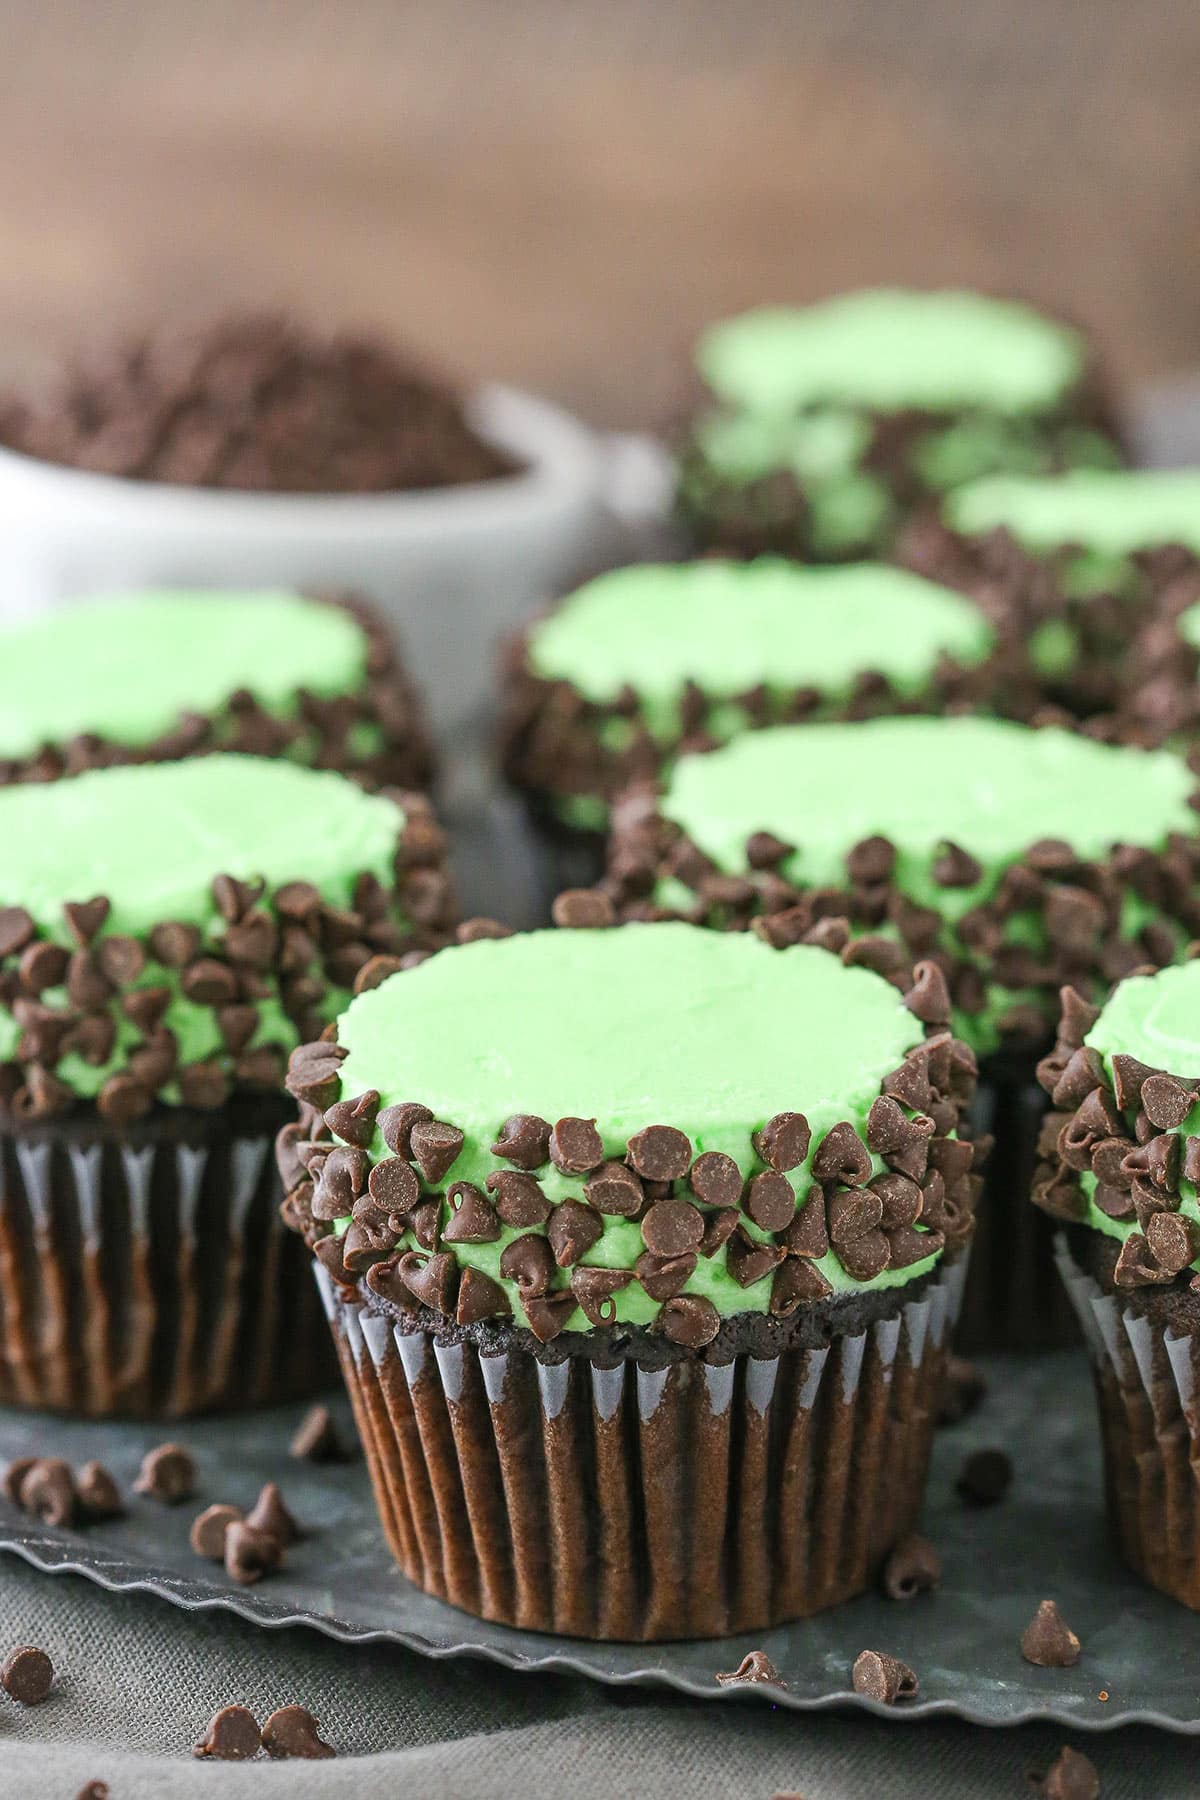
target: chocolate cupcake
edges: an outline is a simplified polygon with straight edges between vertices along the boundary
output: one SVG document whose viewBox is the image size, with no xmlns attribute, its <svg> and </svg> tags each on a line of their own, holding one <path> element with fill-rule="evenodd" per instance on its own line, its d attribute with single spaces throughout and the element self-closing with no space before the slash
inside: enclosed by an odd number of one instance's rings
<svg viewBox="0 0 1200 1800">
<path fill-rule="evenodd" d="M 1175 681 L 1161 682 L 1164 654 L 1168 670 L 1179 667 L 1168 636 L 1147 629 L 1170 621 L 1200 598 L 1200 475 L 1195 472 L 1078 470 L 1052 477 L 997 477 L 968 484 L 945 499 L 939 516 L 914 523 L 897 548 L 904 564 L 970 594 L 1006 637 L 1026 644 L 1029 673 L 1048 696 L 1077 715 L 1117 714 L 1116 729 L 1144 741 L 1159 741 L 1193 717 Z"/>
<path fill-rule="evenodd" d="M 359 990 L 441 941 L 448 901 L 438 828 L 420 797 L 368 795 L 335 774 L 249 757 L 218 755 L 176 763 L 92 771 L 68 781 L 11 785 L 1 791 L 0 982 L 0 1398 L 4 1403 L 144 1418 L 271 1401 L 308 1392 L 326 1372 L 293 1238 L 282 1230 L 270 1139 L 296 1115 L 281 1091 L 287 1056 Z"/>
<path fill-rule="evenodd" d="M 624 567 L 597 577 L 532 624 L 511 648 L 506 666 L 505 771 L 530 802 L 539 823 L 553 834 L 602 832 L 613 796 L 632 781 L 652 776 L 681 751 L 712 746 L 746 729 L 791 720 L 864 717 L 882 713 L 935 712 L 969 704 L 1019 709 L 1035 703 L 1007 674 L 1013 660 L 979 610 L 948 590 L 882 564 L 811 570 L 766 557 L 747 563 L 716 561 Z"/>
<path fill-rule="evenodd" d="M 568 904 L 566 929 L 463 942 L 353 1001 L 329 1038 L 293 1053 L 287 1085 L 305 1107 L 306 1138 L 282 1145 L 288 1214 L 311 1248 L 392 1551 L 410 1580 L 467 1610 L 514 1626 L 601 1639 L 659 1640 L 761 1629 L 861 1592 L 917 1514 L 974 1196 L 973 1145 L 959 1134 L 974 1083 L 974 1058 L 930 1014 L 927 970 L 905 991 L 812 945 L 787 949 L 671 923 L 595 930 L 611 916 L 595 896 Z"/>
<path fill-rule="evenodd" d="M 702 394 L 680 449 L 677 507 L 698 544 L 745 555 L 772 550 L 824 562 L 869 554 L 889 544 L 906 518 L 967 479 L 997 472 L 1035 473 L 1080 465 L 1113 466 L 1121 461 L 1118 429 L 1102 385 L 1094 351 L 1082 333 L 1020 304 L 975 293 L 867 289 L 805 307 L 765 307 L 716 324 L 700 336 L 694 363 Z"/>
<path fill-rule="evenodd" d="M 1169 752 L 1113 747 L 1064 730 L 977 718 L 913 718 L 789 727 L 749 734 L 710 754 L 680 758 L 655 792 L 635 789 L 616 808 L 606 891 L 624 917 L 676 916 L 725 929 L 751 927 L 773 943 L 790 943 L 815 929 L 849 959 L 891 976 L 917 956 L 936 966 L 952 1006 L 953 1029 L 983 1060 L 978 1125 L 997 1137 L 963 1317 L 967 1341 L 1025 1347 L 1060 1340 L 1070 1317 L 1049 1274 L 1047 1233 L 1025 1203 L 1044 1101 L 1033 1081 L 1037 1057 L 1050 1047 L 1063 983 L 1095 996 L 1136 965 L 1168 962 L 1200 928 L 1200 839 L 1190 804 L 1195 781 L 1183 760 Z"/>
<path fill-rule="evenodd" d="M 1110 1519 L 1117 1544 L 1128 1563 L 1151 1584 L 1193 1609 L 1200 1609 L 1200 1511 L 1195 1474 L 1200 1417 L 1196 1403 L 1200 1363 L 1200 963 L 1191 961 L 1121 981 L 1100 1010 L 1068 991 L 1058 1041 L 1038 1072 L 1055 1108 L 1048 1118 L 1046 1155 L 1032 1197 L 1057 1226 L 1056 1258 L 1093 1357 Z"/>
<path fill-rule="evenodd" d="M 103 598 L 0 628 L 0 782 L 49 779 L 116 764 L 175 760 L 223 749 L 287 759 L 348 774 L 368 786 L 421 787 L 431 776 L 431 756 L 422 707 L 381 623 L 357 600 L 319 600 L 282 592 L 218 592 L 144 592 Z"/>
</svg>

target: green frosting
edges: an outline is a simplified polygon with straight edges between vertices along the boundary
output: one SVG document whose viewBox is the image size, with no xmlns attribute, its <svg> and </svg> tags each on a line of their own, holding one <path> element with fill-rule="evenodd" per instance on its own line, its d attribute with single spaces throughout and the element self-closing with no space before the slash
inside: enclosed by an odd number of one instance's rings
<svg viewBox="0 0 1200 1800">
<path fill-rule="evenodd" d="M 529 638 L 529 665 L 541 677 L 567 681 L 591 701 L 609 705 L 629 686 L 650 729 L 664 738 L 678 731 L 680 699 L 690 678 L 710 697 L 733 697 L 761 685 L 780 695 L 811 686 L 834 701 L 847 699 L 864 670 L 880 671 L 902 697 L 916 696 L 929 684 L 944 654 L 966 666 L 981 663 L 995 644 L 992 630 L 976 608 L 956 594 L 898 568 L 868 564 L 809 569 L 771 557 L 749 563 L 715 561 L 670 565 L 639 565 L 614 571 L 590 582 L 534 627 Z"/>
<path fill-rule="evenodd" d="M 755 413 L 783 415 L 828 402 L 885 411 L 911 408 L 940 411 L 981 408 L 1005 415 L 1052 410 L 1083 372 L 1084 346 L 1078 333 L 1021 305 L 968 292 L 950 291 L 926 293 L 896 289 L 859 291 L 804 308 L 771 307 L 752 311 L 712 326 L 698 341 L 695 358 L 704 381 L 725 404 Z"/>
<path fill-rule="evenodd" d="M 712 1149 L 731 1155 L 746 1176 L 760 1168 L 750 1138 L 775 1112 L 803 1111 L 817 1143 L 831 1125 L 848 1118 L 860 1132 L 883 1079 L 923 1034 L 896 990 L 870 971 L 845 967 L 826 952 L 808 947 L 776 952 L 749 934 L 719 934 L 680 924 L 654 924 L 604 931 L 541 931 L 452 949 L 356 998 L 338 1023 L 339 1041 L 348 1052 L 339 1072 L 344 1098 L 375 1088 L 383 1105 L 417 1100 L 464 1132 L 466 1142 L 440 1187 L 464 1178 L 482 1186 L 489 1171 L 507 1166 L 490 1151 L 504 1121 L 515 1113 L 595 1118 L 607 1156 L 623 1159 L 630 1136 L 649 1124 L 669 1124 L 687 1133 L 695 1156 Z M 725 1249 L 700 1260 L 684 1291 L 707 1296 L 723 1314 L 768 1309 L 771 1277 L 744 1289 L 728 1274 Z M 582 1258 L 584 1266 L 631 1269 L 645 1248 L 638 1224 L 606 1216 L 603 1236 Z M 518 1232 L 507 1228 L 496 1243 L 444 1245 L 460 1260 L 502 1281 L 519 1323 L 525 1320 L 516 1287 L 499 1276 L 500 1255 Z M 841 1291 L 909 1282 L 932 1265 L 931 1258 L 864 1283 L 852 1281 L 830 1251 L 816 1266 Z M 615 1296 L 618 1319 L 647 1324 L 659 1308 L 636 1281 Z M 581 1197 L 583 1177 L 561 1175 L 548 1165 L 537 1176 L 549 1200 Z M 809 1190 L 807 1164 L 788 1175 L 801 1201 Z M 586 1316 L 577 1309 L 567 1328 L 588 1330 Z M 387 1154 L 377 1132 L 371 1155 Z M 742 1214 L 750 1235 L 764 1235 Z"/>
<path fill-rule="evenodd" d="M 173 728 L 184 712 L 209 714 L 221 709 L 238 690 L 250 690 L 265 711 L 280 718 L 294 716 L 300 689 L 325 697 L 354 692 L 366 675 L 367 643 L 361 628 L 345 610 L 288 593 L 155 592 L 108 597 L 6 626 L 0 633 L 0 756 L 18 760 L 87 732 L 128 746 L 143 747 Z"/>
<path fill-rule="evenodd" d="M 1026 549 L 1037 555 L 1075 544 L 1113 559 L 1166 544 L 1181 544 L 1200 554 L 1200 473 L 1192 471 L 1128 471 L 1079 469 L 1063 474 L 1029 478 L 999 475 L 969 484 L 953 493 L 944 504 L 943 518 L 952 529 L 970 536 L 1005 527 Z"/>
<path fill-rule="evenodd" d="M 1200 603 L 1186 610 L 1178 619 L 1177 626 L 1180 637 L 1192 648 L 1200 650 Z"/>
</svg>

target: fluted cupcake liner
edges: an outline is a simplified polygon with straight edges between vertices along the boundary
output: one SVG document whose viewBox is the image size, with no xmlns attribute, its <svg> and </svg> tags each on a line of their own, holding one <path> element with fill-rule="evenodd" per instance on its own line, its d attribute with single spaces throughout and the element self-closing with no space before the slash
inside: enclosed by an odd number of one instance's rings
<svg viewBox="0 0 1200 1800">
<path fill-rule="evenodd" d="M 890 1548 L 917 1520 L 926 1479 L 939 1387 L 966 1266 L 961 1257 L 866 1328 L 816 1348 L 790 1348 L 771 1358 L 742 1353 L 719 1365 L 687 1353 L 657 1369 L 577 1353 L 546 1360 L 519 1345 L 490 1354 L 462 1335 L 439 1343 L 433 1331 L 407 1328 L 336 1287 L 320 1264 L 314 1266 L 358 1424 L 389 1546 L 407 1577 L 428 1592 L 489 1620 L 529 1629 L 597 1639 L 653 1641 L 758 1630 L 845 1601 L 871 1584 Z"/>
<path fill-rule="evenodd" d="M 1076 1262 L 1061 1230 L 1055 1240 L 1054 1260 L 1091 1352 L 1102 1442 L 1106 1499 L 1111 1527 L 1123 1558 L 1148 1583 L 1194 1610 L 1200 1610 L 1200 1335 L 1172 1334 L 1168 1323 L 1148 1317 L 1108 1292 Z"/>
<path fill-rule="evenodd" d="M 271 1151 L 273 1134 L 290 1112 L 273 1097 L 206 1113 L 179 1109 L 118 1127 L 92 1113 L 0 1128 L 0 1403 L 105 1417 L 168 1418 L 209 1410 L 271 1403 L 310 1393 L 332 1374 L 318 1304 L 303 1273 L 308 1254 L 279 1218 L 281 1193 Z"/>
</svg>

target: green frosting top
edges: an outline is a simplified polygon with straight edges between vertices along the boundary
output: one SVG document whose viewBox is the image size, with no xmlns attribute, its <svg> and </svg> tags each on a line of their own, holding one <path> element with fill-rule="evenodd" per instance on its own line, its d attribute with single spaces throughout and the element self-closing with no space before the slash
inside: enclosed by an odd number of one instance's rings
<svg viewBox="0 0 1200 1800">
<path fill-rule="evenodd" d="M 697 341 L 696 362 L 706 384 L 726 404 L 761 413 L 786 413 L 834 401 L 888 412 L 913 407 L 939 412 L 978 408 L 1009 415 L 1051 410 L 1081 375 L 1085 349 L 1078 333 L 1019 304 L 962 291 L 925 292 L 883 289 L 855 292 L 802 308 L 775 307 L 758 309 L 712 326 Z"/>
<path fill-rule="evenodd" d="M 1177 628 L 1183 641 L 1195 649 L 1200 650 L 1200 604 L 1196 604 L 1186 610 L 1177 620 Z"/>
<path fill-rule="evenodd" d="M 338 1022 L 338 1040 L 347 1052 L 338 1074 L 344 1099 L 377 1089 L 383 1106 L 416 1100 L 464 1133 L 465 1144 L 437 1187 L 465 1180 L 482 1187 L 489 1172 L 509 1166 L 490 1149 L 507 1118 L 520 1113 L 596 1120 L 606 1157 L 624 1159 L 629 1139 L 648 1125 L 670 1125 L 688 1135 L 693 1156 L 716 1150 L 733 1157 L 745 1177 L 761 1169 L 751 1136 L 780 1111 L 802 1112 L 811 1126 L 814 1150 L 830 1126 L 848 1119 L 860 1133 L 884 1078 L 923 1034 L 896 990 L 871 971 L 845 967 L 828 952 L 805 945 L 779 953 L 749 934 L 720 934 L 681 924 L 638 924 L 611 930 L 540 931 L 453 948 L 357 997 Z M 768 1309 L 772 1277 L 742 1287 L 728 1271 L 724 1246 L 699 1260 L 683 1292 L 705 1296 L 724 1314 Z M 646 1247 L 637 1222 L 605 1215 L 602 1234 L 581 1258 L 585 1267 L 632 1269 Z M 461 1262 L 500 1280 L 519 1323 L 525 1319 L 516 1285 L 500 1276 L 500 1256 L 519 1231 L 505 1227 L 495 1242 L 442 1244 Z M 835 1290 L 906 1283 L 932 1266 L 932 1258 L 853 1282 L 831 1250 L 815 1264 Z M 617 1319 L 647 1324 L 660 1307 L 635 1280 L 615 1295 Z M 547 1163 L 536 1175 L 551 1202 L 582 1198 L 583 1176 L 564 1175 Z M 812 1152 L 787 1178 L 801 1204 L 809 1193 Z M 369 1154 L 378 1159 L 388 1153 L 378 1130 Z M 588 1329 L 586 1316 L 577 1309 L 567 1328 Z M 768 1236 L 740 1213 L 747 1236 Z"/>
<path fill-rule="evenodd" d="M 915 717 L 776 728 L 747 734 L 712 754 L 681 758 L 667 777 L 661 810 L 728 873 L 746 870 L 745 841 L 753 831 L 766 830 L 798 848 L 783 866 L 784 874 L 809 886 L 843 881 L 846 852 L 862 839 L 881 833 L 897 846 L 900 883 L 925 905 L 974 905 L 980 890 L 937 888 L 926 870 L 930 859 L 945 839 L 955 843 L 998 874 L 1041 838 L 1065 838 L 1082 857 L 1104 855 L 1117 841 L 1157 848 L 1172 830 L 1193 832 L 1195 819 L 1186 801 L 1195 781 L 1180 757 L 1108 746 L 1078 734 L 982 718 Z"/>
<path fill-rule="evenodd" d="M 1038 554 L 1074 544 L 1109 555 L 1120 556 L 1166 544 L 1181 544 L 1200 553 L 1200 473 L 1193 471 L 1133 471 L 1078 469 L 1059 475 L 1032 477 L 996 475 L 957 488 L 944 504 L 943 517 L 950 528 L 970 536 L 1005 527 L 1026 549 Z"/>
<path fill-rule="evenodd" d="M 628 683 L 653 726 L 659 714 L 672 712 L 690 678 L 709 696 L 730 697 L 761 685 L 780 690 L 813 687 L 835 699 L 845 698 L 865 670 L 880 670 L 905 697 L 919 692 L 933 674 L 943 653 L 968 666 L 981 662 L 993 647 L 993 632 L 977 609 L 958 595 L 903 570 L 873 563 L 829 568 L 801 567 L 773 557 L 746 563 L 707 561 L 689 564 L 635 566 L 610 572 L 585 585 L 530 631 L 529 664 L 540 677 L 566 680 L 593 702 L 612 703 Z"/>
<path fill-rule="evenodd" d="M 300 878 L 310 882 L 333 904 L 347 904 L 357 875 L 368 870 L 389 886 L 403 812 L 392 800 L 367 794 L 337 774 L 254 757 L 217 754 L 187 761 L 119 767 L 88 772 L 70 780 L 0 787 L 0 841 L 6 846 L 0 905 L 25 907 L 42 933 L 69 944 L 62 904 L 104 894 L 112 903 L 105 930 L 135 934 L 167 919 L 206 923 L 216 915 L 210 885 L 219 873 L 247 880 L 262 877 L 270 887 Z"/>
<path fill-rule="evenodd" d="M 86 733 L 140 748 L 172 729 L 183 712 L 211 713 L 223 707 L 237 690 L 248 689 L 267 713 L 292 717 L 302 688 L 324 697 L 353 692 L 365 676 L 368 648 L 363 631 L 347 610 L 289 593 L 155 592 L 103 598 L 5 626 L 0 633 L 0 756 L 18 759 L 35 754 L 42 746 Z"/>
<path fill-rule="evenodd" d="M 1193 960 L 1166 968 L 1154 975 L 1131 977 L 1119 982 L 1084 1041 L 1109 1061 L 1115 1053 L 1128 1054 L 1153 1068 L 1189 1077 L 1200 1074 L 1200 961 Z"/>
</svg>

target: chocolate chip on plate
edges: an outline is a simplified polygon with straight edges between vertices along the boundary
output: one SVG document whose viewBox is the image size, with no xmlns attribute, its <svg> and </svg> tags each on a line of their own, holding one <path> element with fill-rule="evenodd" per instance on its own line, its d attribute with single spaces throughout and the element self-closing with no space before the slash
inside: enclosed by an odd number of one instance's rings
<svg viewBox="0 0 1200 1800">
<path fill-rule="evenodd" d="M 263 1745 L 260 1728 L 248 1708 L 240 1704 L 230 1704 L 219 1709 L 210 1720 L 204 1738 L 193 1747 L 193 1754 L 196 1758 L 238 1761 L 252 1759 Z"/>
<path fill-rule="evenodd" d="M 919 1691 L 918 1677 L 906 1664 L 887 1654 L 872 1650 L 865 1650 L 856 1658 L 852 1671 L 852 1684 L 855 1692 L 889 1706 L 901 1700 L 915 1699 Z"/>
<path fill-rule="evenodd" d="M 1041 1667 L 1062 1668 L 1071 1667 L 1078 1661 L 1081 1651 L 1080 1640 L 1063 1619 L 1055 1602 L 1048 1599 L 1040 1602 L 1037 1611 L 1021 1636 L 1021 1654 L 1028 1662 Z"/>
<path fill-rule="evenodd" d="M 89 1519 L 101 1520 L 120 1516 L 124 1509 L 119 1490 L 111 1473 L 97 1461 L 89 1461 L 81 1466 L 75 1477 L 76 1492 L 81 1507 Z"/>
<path fill-rule="evenodd" d="M 297 1704 L 288 1704 L 274 1711 L 265 1722 L 262 1729 L 262 1742 L 270 1757 L 278 1759 L 294 1758 L 321 1759 L 334 1757 L 337 1752 L 320 1738 L 317 1719 L 307 1709 Z"/>
<path fill-rule="evenodd" d="M 110 1789 L 108 1783 L 101 1779 L 93 1779 L 84 1783 L 75 1796 L 75 1800 L 110 1800 Z"/>
<path fill-rule="evenodd" d="M 68 1526 L 75 1520 L 77 1501 L 74 1477 L 69 1465 L 62 1458 L 43 1458 L 35 1461 L 19 1481 L 20 1503 L 25 1511 L 51 1526 Z"/>
<path fill-rule="evenodd" d="M 249 1524 L 242 1519 L 228 1524 L 224 1539 L 224 1565 L 227 1573 L 242 1584 L 252 1584 L 277 1567 L 282 1559 L 283 1548 L 278 1538 Z"/>
<path fill-rule="evenodd" d="M 932 1591 L 940 1585 L 942 1572 L 941 1558 L 929 1540 L 917 1534 L 911 1534 L 895 1546 L 884 1565 L 882 1580 L 883 1589 L 889 1598 L 901 1601 L 910 1600 L 923 1592 Z"/>
<path fill-rule="evenodd" d="M 0 1684 L 10 1697 L 24 1705 L 36 1705 L 44 1701 L 50 1690 L 54 1677 L 53 1663 L 45 1651 L 35 1646 L 23 1646 L 13 1650 L 0 1668 Z"/>
<path fill-rule="evenodd" d="M 189 1533 L 189 1542 L 192 1549 L 197 1555 L 219 1562 L 224 1560 L 226 1535 L 230 1525 L 242 1521 L 243 1515 L 240 1509 L 228 1504 L 216 1503 L 203 1510 L 194 1520 Z"/>
<path fill-rule="evenodd" d="M 289 1452 L 293 1457 L 314 1462 L 340 1461 L 344 1453 L 333 1418 L 327 1406 L 317 1403 L 309 1409 L 291 1440 Z"/>
<path fill-rule="evenodd" d="M 756 1650 L 747 1653 L 734 1671 L 717 1672 L 715 1679 L 722 1685 L 769 1683 L 782 1686 L 786 1685 L 779 1672 L 764 1652 Z"/>
<path fill-rule="evenodd" d="M 262 1487 L 252 1510 L 245 1516 L 247 1524 L 276 1538 L 282 1547 L 286 1547 L 296 1541 L 301 1534 L 296 1521 L 284 1502 L 279 1487 L 273 1482 L 268 1482 Z"/>
<path fill-rule="evenodd" d="M 997 1448 L 985 1448 L 973 1452 L 965 1459 L 956 1482 L 957 1491 L 968 1504 L 981 1507 L 996 1504 L 1005 1496 L 1011 1484 L 1013 1472 L 1011 1460 L 1005 1452 Z"/>
<path fill-rule="evenodd" d="M 976 1410 L 986 1396 L 987 1380 L 980 1368 L 963 1358 L 952 1354 L 947 1359 L 939 1397 L 937 1423 L 942 1426 L 955 1424 Z"/>
<path fill-rule="evenodd" d="M 165 1443 L 146 1453 L 133 1486 L 135 1492 L 169 1505 L 177 1504 L 190 1497 L 195 1492 L 196 1480 L 195 1465 L 190 1453 L 175 1443 Z"/>
</svg>

